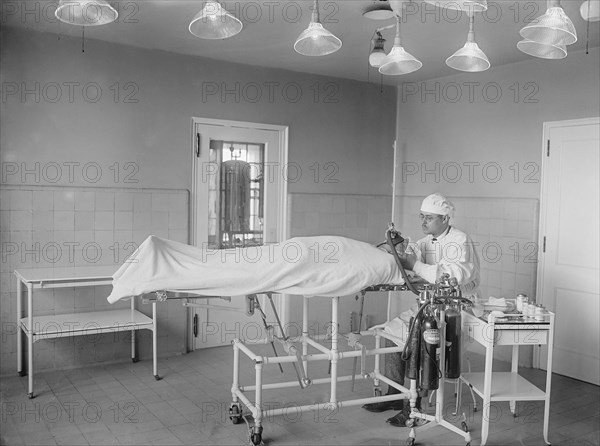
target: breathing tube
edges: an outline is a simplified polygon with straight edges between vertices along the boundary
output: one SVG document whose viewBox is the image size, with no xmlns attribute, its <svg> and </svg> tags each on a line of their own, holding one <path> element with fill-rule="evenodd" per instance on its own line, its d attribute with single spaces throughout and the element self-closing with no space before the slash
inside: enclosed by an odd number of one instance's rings
<svg viewBox="0 0 600 446">
<path fill-rule="evenodd" d="M 399 256 L 395 248 L 394 243 L 392 239 L 392 232 L 394 232 L 399 240 L 396 244 L 404 242 L 404 240 L 397 231 L 394 230 L 392 224 L 390 224 L 390 228 L 386 232 L 387 243 L 390 247 L 393 255 L 399 268 L 406 285 L 414 294 L 419 295 L 419 293 L 414 286 L 410 281 L 402 264 Z"/>
</svg>

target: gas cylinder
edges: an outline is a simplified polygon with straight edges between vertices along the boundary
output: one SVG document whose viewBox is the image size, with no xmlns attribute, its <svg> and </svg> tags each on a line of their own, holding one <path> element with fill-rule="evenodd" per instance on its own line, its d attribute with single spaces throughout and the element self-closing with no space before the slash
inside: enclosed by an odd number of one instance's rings
<svg viewBox="0 0 600 446">
<path fill-rule="evenodd" d="M 418 379 L 420 363 L 420 359 L 421 331 L 421 321 L 422 315 L 416 318 L 412 317 L 410 321 L 410 327 L 412 327 L 413 336 L 408 341 L 407 349 L 408 353 L 408 357 L 406 367 L 406 376 L 410 379 Z"/>
<path fill-rule="evenodd" d="M 460 377 L 461 371 L 461 315 L 456 306 L 450 306 L 446 311 L 446 335 L 445 372 L 446 378 L 452 379 L 456 379 Z"/>
<path fill-rule="evenodd" d="M 427 390 L 434 390 L 438 389 L 439 383 L 439 373 L 437 361 L 437 349 L 439 345 L 439 339 L 440 339 L 438 326 L 434 316 L 431 311 L 427 311 L 423 318 L 421 329 L 422 336 L 420 361 L 421 365 L 421 371 L 420 388 Z"/>
</svg>

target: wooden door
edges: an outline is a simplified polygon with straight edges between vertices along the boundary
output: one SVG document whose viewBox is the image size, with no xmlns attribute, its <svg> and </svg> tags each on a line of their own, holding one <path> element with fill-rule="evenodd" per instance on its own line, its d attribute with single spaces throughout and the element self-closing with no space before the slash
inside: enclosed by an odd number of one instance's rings
<svg viewBox="0 0 600 446">
<path fill-rule="evenodd" d="M 599 132 L 599 118 L 582 120 L 546 123 L 544 127 L 545 144 L 542 171 L 542 188 L 540 222 L 540 242 L 542 246 L 538 271 L 537 300 L 556 314 L 553 372 L 596 384 L 600 384 L 600 322 L 599 281 L 600 233 Z M 541 350 L 540 365 L 546 364 L 546 351 Z"/>
</svg>

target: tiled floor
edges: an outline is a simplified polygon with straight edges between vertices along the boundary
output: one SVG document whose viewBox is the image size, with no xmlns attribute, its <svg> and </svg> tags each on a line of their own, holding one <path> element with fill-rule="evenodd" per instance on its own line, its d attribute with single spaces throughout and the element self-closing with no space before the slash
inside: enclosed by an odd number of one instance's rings
<svg viewBox="0 0 600 446">
<path fill-rule="evenodd" d="M 188 355 L 159 359 L 159 372 L 163 379 L 156 382 L 151 373 L 151 361 L 145 361 L 37 374 L 35 378 L 35 399 L 29 400 L 26 395 L 27 378 L 15 376 L 1 379 L 1 445 L 167 445 L 196 444 L 243 445 L 248 444 L 246 423 L 234 425 L 227 419 L 230 400 L 232 352 L 231 347 L 220 347 L 194 352 Z M 264 391 L 264 403 L 272 408 L 287 407 L 285 415 L 263 419 L 263 438 L 266 445 L 404 445 L 410 429 L 392 427 L 384 422 L 393 412 L 374 414 L 357 407 L 348 407 L 334 411 L 299 411 L 297 406 L 328 401 L 329 385 L 314 385 L 305 390 L 298 388 Z M 553 381 L 550 423 L 550 439 L 554 445 L 600 445 L 600 387 L 555 375 Z M 519 403 L 519 417 L 513 418 L 506 403 L 493 404 L 488 445 L 543 445 L 542 429 L 543 403 Z M 417 430 L 417 445 L 465 445 L 462 438 L 439 426 L 420 434 Z M 472 445 L 480 444 L 481 409 L 475 413 L 468 391 L 463 387 L 463 409 L 473 438 Z M 286 364 L 284 376 L 276 366 L 264 366 L 264 382 L 293 380 L 295 375 L 291 366 Z M 254 384 L 253 364 L 246 360 L 241 362 L 241 384 Z M 372 395 L 372 383 L 358 380 L 353 397 L 367 397 Z M 531 381 L 542 387 L 545 383 L 545 372 L 526 369 L 521 372 Z M 310 363 L 311 377 L 327 376 L 327 362 Z M 338 385 L 338 399 L 350 399 L 350 383 L 346 382 Z M 341 373 L 349 373 L 353 363 L 346 361 L 341 364 Z M 448 415 L 451 422 L 460 425 L 460 419 L 453 417 L 449 408 Z M 450 393 L 447 406 L 454 406 Z M 494 365 L 501 370 L 504 364 Z"/>
</svg>

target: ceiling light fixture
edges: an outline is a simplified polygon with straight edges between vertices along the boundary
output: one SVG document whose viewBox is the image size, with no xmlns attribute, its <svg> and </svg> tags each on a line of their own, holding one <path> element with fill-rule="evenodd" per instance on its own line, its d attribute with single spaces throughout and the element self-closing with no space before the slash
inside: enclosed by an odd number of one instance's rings
<svg viewBox="0 0 600 446">
<path fill-rule="evenodd" d="M 387 0 L 377 0 L 366 8 L 363 13 L 363 17 L 373 20 L 385 20 L 394 18 L 395 14 L 392 8 Z"/>
<path fill-rule="evenodd" d="M 475 40 L 474 27 L 474 14 L 469 12 L 469 29 L 467 41 L 464 46 L 446 60 L 446 64 L 450 67 L 459 71 L 474 72 L 479 72 L 484 71 L 490 68 L 490 63 L 486 55 L 479 47 Z"/>
<path fill-rule="evenodd" d="M 575 27 L 560 5 L 560 0 L 548 0 L 547 5 L 547 11 L 541 16 L 535 19 L 521 30 L 520 34 L 524 39 L 542 44 L 555 46 L 570 45 L 577 41 L 577 37 Z"/>
<path fill-rule="evenodd" d="M 379 68 L 379 72 L 384 75 L 404 75 L 416 71 L 422 67 L 422 63 L 402 47 L 400 35 L 400 16 L 396 15 L 396 34 L 393 48 L 385 59 L 383 65 Z"/>
<path fill-rule="evenodd" d="M 553 59 L 555 60 L 567 57 L 567 49 L 565 45 L 555 45 L 536 42 L 524 39 L 518 42 L 516 47 L 521 51 L 532 56 L 545 59 Z"/>
<path fill-rule="evenodd" d="M 61 21 L 72 25 L 89 26 L 97 26 L 107 24 L 116 20 L 118 16 L 117 10 L 110 5 L 107 0 L 60 0 L 54 15 Z"/>
<path fill-rule="evenodd" d="M 425 2 L 436 6 L 442 8 L 457 10 L 461 10 L 469 12 L 482 12 L 488 10 L 487 0 L 424 0 Z"/>
<path fill-rule="evenodd" d="M 318 0 L 314 0 L 312 15 L 311 21 L 307 29 L 303 31 L 294 44 L 295 51 L 306 56 L 324 56 L 336 52 L 341 48 L 342 44 L 341 40 L 324 28 L 320 22 L 318 4 Z"/>
<path fill-rule="evenodd" d="M 379 68 L 384 62 L 387 56 L 385 52 L 384 46 L 385 40 L 382 35 L 380 31 L 376 31 L 377 38 L 373 40 L 374 46 L 369 56 L 369 64 L 375 68 Z"/>
<path fill-rule="evenodd" d="M 197 13 L 189 25 L 189 31 L 197 37 L 205 39 L 225 39 L 236 35 L 242 30 L 243 26 L 242 22 L 223 8 L 221 4 L 217 1 L 207 1 L 201 11 Z"/>
<path fill-rule="evenodd" d="M 600 20 L 600 0 L 588 0 L 584 1 L 580 8 L 580 13 L 583 19 L 590 22 L 596 22 Z"/>
</svg>

